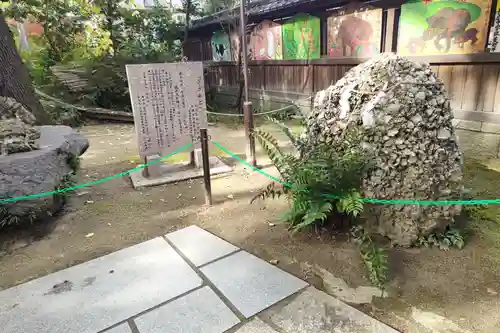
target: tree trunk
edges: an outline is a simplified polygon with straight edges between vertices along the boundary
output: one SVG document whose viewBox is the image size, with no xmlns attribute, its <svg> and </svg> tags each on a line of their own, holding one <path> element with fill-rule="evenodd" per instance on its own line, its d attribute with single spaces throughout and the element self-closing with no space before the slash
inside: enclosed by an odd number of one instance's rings
<svg viewBox="0 0 500 333">
<path fill-rule="evenodd" d="M 0 96 L 4 96 L 13 98 L 26 107 L 36 118 L 37 124 L 47 124 L 51 122 L 49 114 L 44 109 L 37 97 L 34 90 L 30 76 L 17 51 L 14 39 L 1 10 L 0 12 Z"/>
</svg>

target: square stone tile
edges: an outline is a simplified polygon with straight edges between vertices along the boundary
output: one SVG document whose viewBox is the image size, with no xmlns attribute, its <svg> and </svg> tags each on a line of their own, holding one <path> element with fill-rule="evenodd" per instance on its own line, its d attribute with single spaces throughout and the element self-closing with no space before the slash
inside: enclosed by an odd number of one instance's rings
<svg viewBox="0 0 500 333">
<path fill-rule="evenodd" d="M 70 332 L 93 333 L 103 330 L 132 316 L 198 287 L 202 284 L 202 280 L 162 237 L 151 240 L 113 253 L 0 292 L 0 326 L 2 332 L 9 333 L 35 332 L 40 333 L 66 333 Z"/>
<path fill-rule="evenodd" d="M 132 331 L 129 326 L 128 323 L 123 323 L 125 324 L 121 324 L 109 330 L 104 331 L 103 333 L 132 333 Z"/>
<path fill-rule="evenodd" d="M 235 331 L 234 333 L 279 333 L 276 331 L 264 322 L 257 317 L 255 317 L 250 321 L 246 323 Z"/>
<path fill-rule="evenodd" d="M 261 315 L 270 319 L 274 324 L 285 332 L 290 333 L 329 333 L 336 332 L 377 333 L 399 333 L 394 329 L 354 308 L 329 295 L 312 287 L 309 287 L 284 307 L 276 306 Z"/>
<path fill-rule="evenodd" d="M 190 226 L 166 235 L 167 239 L 172 242 L 174 246 L 178 248 L 195 266 L 200 266 L 228 254 L 237 251 L 237 247 L 206 231 L 196 226 Z"/>
<path fill-rule="evenodd" d="M 210 264 L 201 268 L 202 272 L 229 301 L 247 318 L 261 311 L 307 286 L 307 283 L 256 257 L 246 252 L 242 251 Z"/>
<path fill-rule="evenodd" d="M 209 287 L 204 287 L 188 294 L 165 305 L 144 314 L 134 320 L 140 333 L 222 333 L 234 326 L 240 322 L 236 316 L 218 297 Z"/>
</svg>

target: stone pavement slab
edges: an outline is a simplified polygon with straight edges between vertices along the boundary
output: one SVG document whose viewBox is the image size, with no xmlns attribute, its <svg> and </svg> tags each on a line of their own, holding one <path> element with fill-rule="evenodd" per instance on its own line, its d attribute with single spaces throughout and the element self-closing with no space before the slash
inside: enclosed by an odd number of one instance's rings
<svg viewBox="0 0 500 333">
<path fill-rule="evenodd" d="M 125 324 L 121 324 L 109 330 L 107 330 L 104 332 L 102 333 L 132 333 L 132 331 L 129 326 L 128 323 L 123 323 Z"/>
<path fill-rule="evenodd" d="M 191 261 L 194 265 L 198 267 L 226 255 L 239 250 L 239 248 L 204 230 L 198 227 L 193 225 L 166 235 L 166 238 Z"/>
<path fill-rule="evenodd" d="M 134 320 L 140 333 L 223 333 L 240 322 L 238 318 L 231 311 L 208 286 L 206 286 L 147 313 L 140 316 Z"/>
<path fill-rule="evenodd" d="M 250 317 L 298 291 L 309 284 L 256 257 L 246 252 L 241 251 L 212 263 L 201 268 L 201 271 L 214 285 L 246 318 Z"/>
<path fill-rule="evenodd" d="M 66 333 L 70 332 L 85 333 L 96 333 L 139 313 L 200 286 L 202 280 L 162 237 L 151 240 L 113 253 L 0 292 L 0 332 L 5 333 Z"/>
<path fill-rule="evenodd" d="M 277 326 L 287 333 L 398 333 L 397 331 L 373 318 L 327 294 L 318 290 L 313 287 L 309 287 L 283 308 L 278 305 L 262 314 L 263 317 L 267 317 Z"/>
</svg>

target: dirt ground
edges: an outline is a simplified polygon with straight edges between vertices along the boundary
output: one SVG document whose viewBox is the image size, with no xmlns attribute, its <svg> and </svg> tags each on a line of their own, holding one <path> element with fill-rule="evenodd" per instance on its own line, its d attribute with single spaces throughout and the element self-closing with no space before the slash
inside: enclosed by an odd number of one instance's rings
<svg viewBox="0 0 500 333">
<path fill-rule="evenodd" d="M 278 218 L 287 209 L 284 200 L 249 203 L 257 190 L 268 184 L 268 179 L 257 172 L 248 170 L 230 158 L 223 159 L 235 169 L 232 173 L 213 177 L 212 184 L 214 203 L 212 207 L 204 207 L 203 185 L 199 179 L 135 191 L 128 178 L 121 178 L 78 190 L 71 198 L 69 204 L 55 220 L 36 233 L 6 231 L 0 234 L 0 288 L 7 288 L 138 243 L 189 225 L 196 224 L 267 260 L 278 260 L 278 266 L 322 288 L 323 281 L 311 267 L 319 267 L 346 281 L 350 287 L 370 286 L 356 246 L 338 235 L 307 233 L 291 235 Z M 500 258 L 500 226 L 494 222 L 482 221 L 471 228 L 474 232 L 463 250 L 441 251 L 437 249 L 391 249 L 390 254 L 390 280 L 388 288 L 389 298 L 375 298 L 372 304 L 355 306 L 403 332 L 500 332 Z M 87 126 L 80 130 L 90 139 L 90 148 L 81 159 L 80 183 L 109 176 L 136 166 L 139 161 L 132 125 L 107 124 Z M 500 164 L 495 159 L 483 162 L 467 161 L 468 183 L 478 194 L 491 198 L 500 197 Z M 210 129 L 212 139 L 239 155 L 244 154 L 244 133 L 242 129 L 218 125 Z M 258 163 L 266 166 L 268 162 L 258 148 Z M 495 207 L 488 211 L 493 220 L 500 217 Z M 212 145 L 212 155 L 225 156 Z M 274 173 L 268 166 L 265 171 Z"/>
</svg>

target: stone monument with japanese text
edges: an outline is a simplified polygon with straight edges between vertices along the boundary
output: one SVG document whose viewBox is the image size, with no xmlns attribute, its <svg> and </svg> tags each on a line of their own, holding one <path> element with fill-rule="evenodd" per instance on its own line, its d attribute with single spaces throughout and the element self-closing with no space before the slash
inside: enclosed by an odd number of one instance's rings
<svg viewBox="0 0 500 333">
<path fill-rule="evenodd" d="M 178 63 L 167 63 L 127 65 L 126 68 L 134 120 L 138 142 L 139 155 L 149 164 L 144 173 L 132 173 L 131 178 L 135 188 L 163 184 L 202 176 L 201 164 L 200 135 L 200 129 L 207 129 L 207 123 L 203 66 L 201 62 L 180 62 Z M 194 161 L 172 165 L 164 164 L 157 160 L 164 156 L 182 149 L 192 144 L 187 151 L 195 150 Z M 210 157 L 210 173 L 214 174 L 231 171 L 229 167 L 216 157 Z"/>
</svg>

